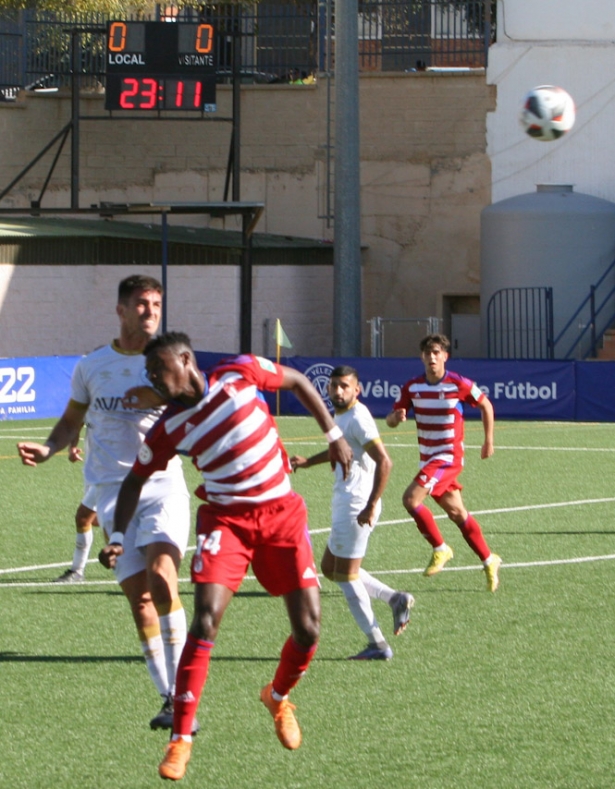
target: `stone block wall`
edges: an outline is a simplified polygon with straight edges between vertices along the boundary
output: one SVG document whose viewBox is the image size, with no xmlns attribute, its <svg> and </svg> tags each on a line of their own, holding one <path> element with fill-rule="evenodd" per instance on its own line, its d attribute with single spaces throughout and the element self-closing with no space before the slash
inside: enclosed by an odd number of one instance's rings
<svg viewBox="0 0 615 789">
<path fill-rule="evenodd" d="M 480 211 L 490 202 L 491 174 L 486 149 L 486 116 L 494 108 L 495 86 L 487 86 L 483 70 L 463 73 L 362 74 L 360 80 L 360 121 L 364 352 L 369 353 L 368 319 L 374 316 L 395 318 L 442 315 L 444 296 L 480 293 L 479 261 Z M 326 206 L 327 82 L 321 80 L 315 85 L 242 86 L 241 96 L 241 200 L 265 202 L 266 209 L 256 231 L 332 240 L 335 228 L 324 216 Z M 208 120 L 187 122 L 117 120 L 81 120 L 80 124 L 80 205 L 108 202 L 217 201 L 223 198 L 230 139 L 230 123 Z M 256 305 L 253 332 L 257 351 L 263 319 L 280 317 L 299 354 L 316 355 L 330 351 L 332 328 L 332 271 L 321 266 L 281 275 L 276 267 L 269 276 L 260 271 L 255 278 L 255 297 L 276 308 Z M 15 104 L 0 104 L 0 191 L 30 162 L 70 118 L 70 95 L 22 95 Z M 238 272 L 223 274 L 218 266 L 210 272 L 199 271 L 219 308 L 224 293 L 230 326 L 238 343 Z M 37 276 L 33 271 L 0 273 L 0 342 L 6 347 L 4 315 L 12 314 L 19 321 L 38 313 L 13 304 L 24 295 L 11 284 Z M 50 162 L 50 153 L 0 203 L 1 207 L 25 207 L 38 196 Z M 67 206 L 70 202 L 70 146 L 65 146 L 42 205 Z M 104 272 L 105 317 L 113 309 L 116 282 L 124 273 Z M 104 115 L 102 94 L 83 94 L 81 115 Z M 218 87 L 218 117 L 230 117 L 232 95 L 229 86 Z M 80 336 L 77 327 L 62 326 L 56 339 Z M 237 229 L 233 220 L 213 220 L 211 226 Z M 212 314 L 203 338 L 217 336 Z M 198 225 L 196 217 L 173 218 L 174 222 Z M 114 328 L 113 320 L 100 331 L 106 335 Z M 36 287 L 31 287 L 27 298 L 35 300 Z M 77 292 L 68 301 L 82 299 Z"/>
</svg>

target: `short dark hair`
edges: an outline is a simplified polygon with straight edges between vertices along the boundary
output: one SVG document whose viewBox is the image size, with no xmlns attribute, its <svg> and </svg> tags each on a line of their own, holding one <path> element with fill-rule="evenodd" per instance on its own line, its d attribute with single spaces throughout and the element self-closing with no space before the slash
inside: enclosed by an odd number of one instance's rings
<svg viewBox="0 0 615 789">
<path fill-rule="evenodd" d="M 184 347 L 192 352 L 192 347 L 190 338 L 185 332 L 168 332 L 153 338 L 147 343 L 143 351 L 143 355 L 147 356 L 151 353 L 166 348 L 171 348 Z"/>
<path fill-rule="evenodd" d="M 331 378 L 336 377 L 340 377 L 351 376 L 355 377 L 358 382 L 359 380 L 359 375 L 356 369 L 351 366 L 347 365 L 340 365 L 335 367 L 332 371 L 330 375 Z"/>
<path fill-rule="evenodd" d="M 131 275 L 120 282 L 118 288 L 118 303 L 126 303 L 129 299 L 133 292 L 138 290 L 147 291 L 154 291 L 163 294 L 163 288 L 160 282 L 153 277 L 142 275 Z"/>
<path fill-rule="evenodd" d="M 445 353 L 450 353 L 450 341 L 446 335 L 438 333 L 434 333 L 426 336 L 421 340 L 419 345 L 421 353 L 430 350 L 435 345 L 439 345 Z"/>
</svg>

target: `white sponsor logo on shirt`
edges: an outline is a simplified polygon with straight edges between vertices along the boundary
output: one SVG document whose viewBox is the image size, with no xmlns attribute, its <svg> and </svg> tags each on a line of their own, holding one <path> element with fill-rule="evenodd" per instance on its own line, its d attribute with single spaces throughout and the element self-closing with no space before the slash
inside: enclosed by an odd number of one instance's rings
<svg viewBox="0 0 615 789">
<path fill-rule="evenodd" d="M 144 443 L 141 446 L 138 453 L 138 458 L 141 464 L 146 465 L 150 463 L 153 458 L 153 454 L 152 451 L 148 445 Z"/>
</svg>

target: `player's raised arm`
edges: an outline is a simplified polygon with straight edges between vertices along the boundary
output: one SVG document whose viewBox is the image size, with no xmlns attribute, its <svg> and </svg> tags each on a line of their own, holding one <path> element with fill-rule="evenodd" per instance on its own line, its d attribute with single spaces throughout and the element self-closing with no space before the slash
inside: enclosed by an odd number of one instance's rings
<svg viewBox="0 0 615 789">
<path fill-rule="evenodd" d="M 30 466 L 35 466 L 48 460 L 57 452 L 78 441 L 80 431 L 83 424 L 85 412 L 87 411 L 87 404 L 78 403 L 74 400 L 70 400 L 63 414 L 54 427 L 45 443 L 41 444 L 32 442 L 18 442 L 17 448 L 23 464 Z"/>
<path fill-rule="evenodd" d="M 329 443 L 329 458 L 333 468 L 336 462 L 341 464 L 344 478 L 349 474 L 352 458 L 352 451 L 343 436 L 341 429 L 337 426 L 319 394 L 306 376 L 292 368 L 283 366 L 284 376 L 283 383 L 281 388 L 292 392 L 306 409 L 311 413 L 324 433 Z"/>
</svg>

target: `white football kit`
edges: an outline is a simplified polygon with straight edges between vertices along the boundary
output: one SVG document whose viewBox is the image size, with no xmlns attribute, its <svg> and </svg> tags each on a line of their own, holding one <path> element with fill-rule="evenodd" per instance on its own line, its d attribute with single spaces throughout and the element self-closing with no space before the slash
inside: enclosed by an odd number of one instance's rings
<svg viewBox="0 0 615 789">
<path fill-rule="evenodd" d="M 366 451 L 365 446 L 380 438 L 378 429 L 372 416 L 367 407 L 360 402 L 356 402 L 354 406 L 342 413 L 334 415 L 334 420 L 341 430 L 353 453 L 353 461 L 347 477 L 344 481 L 342 469 L 338 463 L 335 468 L 335 480 L 332 499 L 332 527 L 327 546 L 333 554 L 341 558 L 364 558 L 366 551 L 371 529 L 358 523 L 357 516 L 365 507 L 372 489 L 376 464 Z M 376 519 L 371 526 L 375 526 L 382 506 L 379 500 L 376 511 Z"/>
<path fill-rule="evenodd" d="M 97 512 L 100 525 L 109 537 L 113 531 L 113 518 L 116 500 L 122 481 L 132 467 L 147 431 L 158 420 L 161 409 L 145 410 L 125 409 L 121 403 L 127 388 L 149 384 L 145 376 L 145 359 L 142 353 L 124 353 L 112 344 L 98 349 L 80 360 L 75 367 L 71 384 L 71 400 L 87 406 L 87 452 L 84 469 L 85 484 L 95 486 Z M 187 547 L 190 525 L 190 505 L 180 457 L 175 457 L 168 464 L 166 470 L 155 473 L 144 485 L 137 510 L 126 532 L 123 554 L 119 557 L 114 570 L 119 583 L 146 568 L 145 557 L 140 549 L 153 542 L 168 542 L 177 546 L 183 555 Z"/>
</svg>

